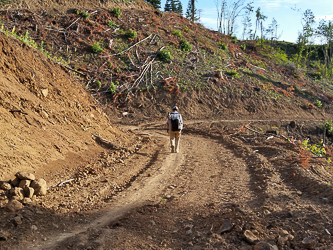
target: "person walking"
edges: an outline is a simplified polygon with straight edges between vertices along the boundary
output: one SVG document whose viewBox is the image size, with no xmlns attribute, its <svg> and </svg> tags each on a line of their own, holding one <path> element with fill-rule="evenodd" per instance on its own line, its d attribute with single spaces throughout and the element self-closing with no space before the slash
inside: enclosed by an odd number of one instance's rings
<svg viewBox="0 0 333 250">
<path fill-rule="evenodd" d="M 173 112 L 168 115 L 168 118 L 166 124 L 167 128 L 167 132 L 169 133 L 170 138 L 171 152 L 174 153 L 178 153 L 179 151 L 179 143 L 180 137 L 183 127 L 183 122 L 181 114 L 179 114 L 177 105 L 173 107 Z"/>
</svg>

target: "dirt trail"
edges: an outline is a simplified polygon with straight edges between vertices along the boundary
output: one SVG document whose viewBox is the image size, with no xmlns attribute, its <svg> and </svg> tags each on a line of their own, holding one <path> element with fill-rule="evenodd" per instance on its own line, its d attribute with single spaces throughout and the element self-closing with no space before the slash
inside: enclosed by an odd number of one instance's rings
<svg viewBox="0 0 333 250">
<path fill-rule="evenodd" d="M 297 165 L 286 162 L 287 155 L 292 155 L 294 149 L 290 143 L 278 138 L 267 140 L 265 136 L 248 133 L 239 133 L 227 135 L 196 133 L 191 128 L 181 137 L 181 150 L 179 154 L 169 154 L 169 144 L 167 135 L 160 123 L 153 123 L 138 127 L 124 126 L 123 128 L 134 130 L 139 135 L 148 134 L 159 142 L 157 149 L 150 148 L 151 158 L 144 169 L 127 188 L 117 194 L 104 209 L 99 209 L 94 216 L 84 215 L 87 223 L 79 226 L 74 222 L 68 225 L 66 232 L 56 232 L 44 239 L 28 245 L 28 249 L 244 249 L 249 250 L 260 241 L 269 246 L 277 245 L 281 249 L 303 249 L 301 241 L 306 238 L 314 239 L 317 249 L 329 249 L 333 246 L 330 237 L 326 231 L 333 232 L 330 216 L 333 191 L 319 176 Z M 252 234 L 253 239 L 248 239 L 245 235 L 249 230 Z M 143 164 L 137 160 L 131 164 Z M 130 160 L 126 159 L 124 164 L 130 164 Z"/>
</svg>

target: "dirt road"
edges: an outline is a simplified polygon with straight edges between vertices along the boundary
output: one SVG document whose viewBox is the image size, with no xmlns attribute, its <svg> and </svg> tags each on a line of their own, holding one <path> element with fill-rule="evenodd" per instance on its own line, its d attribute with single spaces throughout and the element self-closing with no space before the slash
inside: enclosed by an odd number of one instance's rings
<svg viewBox="0 0 333 250">
<path fill-rule="evenodd" d="M 275 244 L 281 249 L 299 249 L 308 248 L 311 243 L 319 249 L 328 249 L 333 246 L 329 232 L 333 232 L 330 218 L 332 193 L 331 187 L 321 180 L 319 176 L 299 166 L 291 166 L 286 160 L 287 154 L 292 155 L 293 149 L 290 144 L 278 138 L 272 139 L 269 146 L 265 137 L 265 146 L 259 137 L 247 133 L 227 136 L 218 135 L 199 135 L 199 133 L 187 133 L 182 136 L 180 154 L 169 153 L 168 138 L 165 131 L 160 129 L 156 124 L 135 131 L 141 134 L 148 134 L 157 140 L 158 147 L 146 168 L 135 179 L 129 186 L 112 199 L 105 208 L 100 210 L 83 225 L 69 224 L 67 232 L 57 233 L 45 239 L 29 245 L 29 249 L 252 249 L 254 244 L 258 249 L 274 249 Z M 127 164 L 141 164 L 137 161 L 132 162 L 128 159 Z M 238 138 L 242 138 L 251 143 L 245 143 Z"/>
</svg>

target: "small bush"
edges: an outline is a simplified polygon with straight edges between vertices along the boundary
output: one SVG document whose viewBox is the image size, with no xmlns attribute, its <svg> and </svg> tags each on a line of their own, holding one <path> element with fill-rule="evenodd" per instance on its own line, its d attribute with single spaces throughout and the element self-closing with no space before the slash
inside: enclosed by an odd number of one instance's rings
<svg viewBox="0 0 333 250">
<path fill-rule="evenodd" d="M 161 50 L 159 51 L 158 51 L 157 55 L 160 59 L 160 60 L 164 62 L 168 62 L 172 60 L 173 60 L 173 58 L 170 53 L 170 52 L 165 50 Z"/>
<path fill-rule="evenodd" d="M 227 70 L 226 73 L 227 74 L 231 76 L 239 78 L 238 72 L 234 70 Z"/>
<path fill-rule="evenodd" d="M 115 16 L 118 18 L 120 17 L 122 13 L 120 9 L 121 8 L 116 8 L 116 7 L 111 10 L 111 11 L 114 15 Z"/>
<path fill-rule="evenodd" d="M 97 53 L 104 52 L 104 51 L 101 47 L 100 43 L 98 42 L 97 42 L 92 45 L 92 49 L 93 53 Z"/>
<path fill-rule="evenodd" d="M 90 14 L 84 11 L 83 11 L 79 14 L 85 19 L 89 19 L 90 15 Z"/>
<path fill-rule="evenodd" d="M 183 29 L 185 32 L 189 32 L 189 28 L 186 26 L 184 26 Z"/>
<path fill-rule="evenodd" d="M 180 43 L 181 49 L 184 51 L 189 51 L 193 48 L 192 47 L 187 41 L 183 40 L 181 40 Z"/>
<path fill-rule="evenodd" d="M 326 129 L 327 134 L 333 134 L 332 120 L 328 121 L 324 120 L 326 121 L 321 125 L 321 127 L 323 130 Z"/>
<path fill-rule="evenodd" d="M 134 30 L 130 30 L 132 29 L 126 31 L 126 36 L 130 38 L 135 39 L 137 36 L 137 32 Z"/>
<path fill-rule="evenodd" d="M 179 30 L 174 30 L 172 34 L 180 38 L 181 37 L 182 37 L 181 31 Z"/>
<path fill-rule="evenodd" d="M 297 74 L 294 74 L 294 78 L 299 79 L 301 77 Z"/>
<path fill-rule="evenodd" d="M 315 104 L 319 109 L 322 105 L 322 104 L 320 100 L 316 100 L 315 103 Z"/>
<path fill-rule="evenodd" d="M 236 43 L 237 41 L 237 37 L 235 36 L 231 36 L 232 41 L 231 39 L 232 44 L 233 43 Z"/>
<path fill-rule="evenodd" d="M 115 21 L 111 20 L 108 20 L 106 24 L 107 26 L 112 27 L 117 27 L 118 29 L 119 25 L 116 24 Z"/>
<path fill-rule="evenodd" d="M 115 94 L 116 90 L 116 87 L 114 83 L 112 81 L 110 87 L 110 92 L 112 95 Z"/>
<path fill-rule="evenodd" d="M 320 72 L 315 72 L 317 73 L 311 73 L 310 76 L 316 80 L 321 80 L 322 78 L 322 76 Z"/>
<path fill-rule="evenodd" d="M 97 84 L 100 89 L 101 87 L 101 81 L 97 81 Z"/>
<path fill-rule="evenodd" d="M 228 48 L 226 44 L 219 42 L 218 43 L 220 46 L 222 50 L 227 50 L 227 48 Z"/>
<path fill-rule="evenodd" d="M 244 51 L 246 50 L 246 45 L 244 44 L 239 47 Z"/>
</svg>

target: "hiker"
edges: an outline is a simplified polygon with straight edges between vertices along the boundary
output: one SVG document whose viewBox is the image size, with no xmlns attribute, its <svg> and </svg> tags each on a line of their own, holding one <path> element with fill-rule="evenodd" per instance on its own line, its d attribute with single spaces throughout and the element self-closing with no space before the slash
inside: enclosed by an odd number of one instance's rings
<svg viewBox="0 0 333 250">
<path fill-rule="evenodd" d="M 171 151 L 173 153 L 178 153 L 179 151 L 179 143 L 181 132 L 183 128 L 183 124 L 182 117 L 178 112 L 178 107 L 176 106 L 173 107 L 173 112 L 168 115 L 167 124 L 166 122 L 167 128 L 167 133 L 168 131 L 170 137 Z"/>
</svg>

